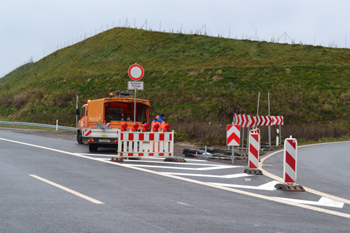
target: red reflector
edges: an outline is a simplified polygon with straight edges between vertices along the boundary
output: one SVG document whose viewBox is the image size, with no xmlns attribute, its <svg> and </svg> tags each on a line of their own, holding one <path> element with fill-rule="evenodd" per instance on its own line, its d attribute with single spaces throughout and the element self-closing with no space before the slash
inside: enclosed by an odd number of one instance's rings
<svg viewBox="0 0 350 233">
<path fill-rule="evenodd" d="M 94 140 L 92 139 L 88 139 L 89 144 L 90 143 L 94 142 Z"/>
<path fill-rule="evenodd" d="M 160 141 L 164 141 L 164 137 L 165 139 L 164 134 L 159 134 L 159 139 Z"/>
<path fill-rule="evenodd" d="M 118 140 L 114 140 L 114 143 L 118 143 Z"/>
</svg>

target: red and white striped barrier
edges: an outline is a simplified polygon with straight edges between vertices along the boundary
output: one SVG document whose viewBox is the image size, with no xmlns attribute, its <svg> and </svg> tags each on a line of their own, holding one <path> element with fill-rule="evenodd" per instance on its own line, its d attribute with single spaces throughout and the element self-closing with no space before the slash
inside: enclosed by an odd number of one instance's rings
<svg viewBox="0 0 350 233">
<path fill-rule="evenodd" d="M 286 138 L 284 144 L 284 165 L 283 174 L 284 182 L 287 184 L 292 184 L 296 182 L 297 174 L 297 140 L 294 138 Z"/>
<path fill-rule="evenodd" d="M 129 132 L 123 131 L 125 132 L 120 131 L 119 134 L 118 148 L 117 152 L 120 157 L 172 157 L 174 153 L 174 131 L 170 132 Z"/>
<path fill-rule="evenodd" d="M 284 120 L 283 116 L 272 116 L 273 125 L 283 125 L 284 124 Z"/>
<path fill-rule="evenodd" d="M 270 116 L 256 116 L 257 120 L 257 125 L 262 126 L 269 126 L 273 125 L 272 122 L 272 117 Z"/>
<path fill-rule="evenodd" d="M 249 145 L 248 164 L 248 168 L 251 169 L 258 169 L 259 167 L 259 134 L 257 133 L 250 133 L 249 138 Z"/>
<path fill-rule="evenodd" d="M 227 146 L 239 146 L 240 144 L 240 126 L 238 125 L 227 125 Z"/>
<path fill-rule="evenodd" d="M 242 127 L 249 127 L 264 126 L 279 125 L 283 125 L 284 123 L 283 116 L 253 116 L 242 114 L 234 115 L 234 116 L 234 123 L 235 125 L 239 125 Z"/>
</svg>

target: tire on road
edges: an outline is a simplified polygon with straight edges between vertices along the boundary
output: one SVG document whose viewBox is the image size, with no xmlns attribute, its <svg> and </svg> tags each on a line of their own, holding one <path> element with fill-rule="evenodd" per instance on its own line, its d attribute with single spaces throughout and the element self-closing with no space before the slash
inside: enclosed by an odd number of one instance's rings
<svg viewBox="0 0 350 233">
<path fill-rule="evenodd" d="M 82 135 L 80 131 L 78 131 L 77 136 L 77 140 L 78 144 L 85 144 L 83 142 Z"/>
</svg>

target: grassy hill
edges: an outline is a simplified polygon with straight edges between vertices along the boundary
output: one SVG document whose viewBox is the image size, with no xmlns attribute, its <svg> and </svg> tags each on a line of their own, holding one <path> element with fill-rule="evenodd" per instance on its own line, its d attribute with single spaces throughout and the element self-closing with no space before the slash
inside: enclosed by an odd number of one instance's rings
<svg viewBox="0 0 350 233">
<path fill-rule="evenodd" d="M 325 137 L 339 137 L 347 134 L 350 128 L 350 110 L 348 106 L 350 102 L 350 50 L 302 45 L 293 45 L 209 37 L 205 36 L 164 33 L 125 28 L 114 28 L 72 46 L 59 50 L 37 62 L 25 70 L 0 84 L 0 120 L 37 122 L 54 124 L 56 118 L 64 125 L 75 126 L 75 93 L 80 95 L 80 107 L 88 99 L 104 97 L 111 91 L 127 89 L 127 81 L 131 80 L 127 74 L 128 67 L 135 63 L 141 64 L 145 70 L 144 82 L 146 90 L 137 92 L 138 97 L 149 99 L 151 103 L 151 115 L 164 112 L 177 133 L 177 139 L 182 140 L 199 141 L 203 144 L 225 144 L 225 125 L 231 122 L 234 113 L 256 114 L 258 92 L 261 92 L 260 110 L 259 115 L 267 115 L 267 93 L 270 92 L 271 115 L 283 115 L 286 120 L 281 132 L 285 136 L 293 135 L 302 139 L 321 140 Z"/>
</svg>

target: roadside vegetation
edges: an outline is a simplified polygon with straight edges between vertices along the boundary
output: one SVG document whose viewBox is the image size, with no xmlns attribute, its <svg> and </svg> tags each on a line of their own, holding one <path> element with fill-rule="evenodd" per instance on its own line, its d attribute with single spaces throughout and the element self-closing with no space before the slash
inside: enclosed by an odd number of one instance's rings
<svg viewBox="0 0 350 233">
<path fill-rule="evenodd" d="M 56 120 L 67 126 L 75 126 L 75 95 L 79 93 L 80 107 L 89 99 L 105 97 L 111 91 L 127 89 L 127 81 L 131 80 L 127 74 L 128 67 L 137 62 L 145 68 L 144 84 L 146 90 L 137 92 L 137 97 L 149 99 L 151 103 L 151 117 L 160 112 L 166 113 L 166 121 L 170 123 L 175 131 L 177 140 L 212 146 L 215 145 L 224 146 L 226 138 L 225 125 L 231 123 L 234 114 L 256 114 L 258 93 L 261 92 L 259 115 L 268 115 L 267 93 L 270 93 L 271 115 L 283 115 L 285 120 L 281 133 L 284 138 L 292 135 L 302 141 L 311 142 L 338 139 L 347 140 L 350 135 L 350 50 L 305 45 L 285 44 L 218 38 L 203 36 L 155 32 L 126 28 L 115 28 L 76 44 L 57 51 L 39 61 L 0 84 L 0 119 L 5 120 L 54 124 Z M 263 140 L 267 141 L 267 127 L 261 127 Z M 276 129 L 275 125 L 271 131 L 274 140 Z"/>
</svg>

